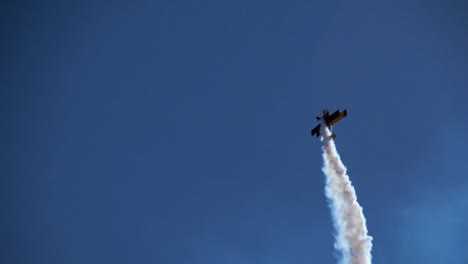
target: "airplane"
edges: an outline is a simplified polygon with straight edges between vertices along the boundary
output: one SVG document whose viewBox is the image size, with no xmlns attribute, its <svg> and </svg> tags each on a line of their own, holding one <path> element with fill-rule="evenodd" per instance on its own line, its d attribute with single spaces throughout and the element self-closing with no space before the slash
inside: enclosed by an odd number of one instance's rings
<svg viewBox="0 0 468 264">
<path fill-rule="evenodd" d="M 347 110 L 343 110 L 343 111 L 338 110 L 332 114 L 327 110 L 325 110 L 327 109 L 323 110 L 323 114 L 322 117 L 317 116 L 316 118 L 318 122 L 322 119 L 323 119 L 326 125 L 331 129 L 332 125 L 333 125 L 342 119 L 347 116 Z M 311 130 L 311 136 L 317 135 L 315 136 L 319 138 L 321 131 L 320 133 L 320 128 L 321 124 L 318 124 L 315 128 Z M 332 134 L 331 136 L 335 141 L 336 135 L 336 134 Z"/>
</svg>

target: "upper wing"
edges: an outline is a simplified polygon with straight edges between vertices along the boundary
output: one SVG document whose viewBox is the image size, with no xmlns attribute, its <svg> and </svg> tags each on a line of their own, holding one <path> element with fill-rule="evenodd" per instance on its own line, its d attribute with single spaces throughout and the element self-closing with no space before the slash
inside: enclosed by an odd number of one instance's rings
<svg viewBox="0 0 468 264">
<path fill-rule="evenodd" d="M 320 133 L 320 124 L 318 125 L 313 129 L 311 131 L 311 136 L 317 135 L 315 136 L 318 137 L 319 137 Z"/>
<path fill-rule="evenodd" d="M 328 126 L 332 126 L 333 125 L 342 119 L 347 116 L 347 110 L 345 110 L 342 112 L 341 113 L 338 109 L 337 111 L 333 113 L 333 114 L 328 117 L 327 116 L 326 122 Z"/>
</svg>

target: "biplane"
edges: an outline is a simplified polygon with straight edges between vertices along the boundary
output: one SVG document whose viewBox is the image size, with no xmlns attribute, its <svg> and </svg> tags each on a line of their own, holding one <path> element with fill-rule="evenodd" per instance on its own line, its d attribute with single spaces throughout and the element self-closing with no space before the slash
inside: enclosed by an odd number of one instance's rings
<svg viewBox="0 0 468 264">
<path fill-rule="evenodd" d="M 318 122 L 319 121 L 323 120 L 326 125 L 331 129 L 332 126 L 336 123 L 342 119 L 347 116 L 347 110 L 343 110 L 343 111 L 338 110 L 332 114 L 327 110 L 323 110 L 323 114 L 322 117 L 317 116 L 316 118 Z M 321 124 L 318 124 L 315 128 L 311 130 L 311 136 L 317 135 L 315 136 L 318 137 L 322 134 L 321 133 L 320 128 Z M 336 134 L 332 134 L 331 136 L 334 140 L 336 138 Z"/>
</svg>

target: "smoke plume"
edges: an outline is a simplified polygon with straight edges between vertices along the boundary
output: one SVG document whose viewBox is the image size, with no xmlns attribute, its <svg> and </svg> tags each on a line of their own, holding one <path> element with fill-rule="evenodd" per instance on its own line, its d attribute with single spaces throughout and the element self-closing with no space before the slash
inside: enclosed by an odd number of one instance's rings
<svg viewBox="0 0 468 264">
<path fill-rule="evenodd" d="M 330 202 L 330 206 L 336 232 L 336 238 L 335 247 L 340 255 L 340 264 L 371 264 L 371 259 L 372 237 L 368 235 L 368 231 L 366 225 L 366 220 L 363 214 L 362 207 L 358 204 L 355 190 L 346 172 L 346 168 L 342 162 L 338 153 L 334 142 L 331 138 L 331 132 L 326 125 L 322 123 L 321 130 L 323 145 L 322 149 L 324 162 L 323 171 L 326 177 L 326 182 L 325 193 Z"/>
</svg>

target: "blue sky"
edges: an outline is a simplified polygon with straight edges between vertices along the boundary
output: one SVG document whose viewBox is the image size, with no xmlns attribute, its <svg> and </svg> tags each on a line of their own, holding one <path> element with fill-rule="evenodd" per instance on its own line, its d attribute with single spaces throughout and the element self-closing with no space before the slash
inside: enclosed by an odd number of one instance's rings
<svg viewBox="0 0 468 264">
<path fill-rule="evenodd" d="M 324 193 L 320 141 L 310 137 L 309 130 L 316 125 L 315 117 L 323 108 L 348 110 L 348 117 L 334 127 L 338 149 L 355 187 L 373 238 L 373 263 L 468 263 L 466 154 L 468 150 L 466 106 L 468 99 L 466 4 L 459 1 L 212 1 L 133 1 L 6 1 L 0 10 L 2 36 L 0 92 L 2 117 L 1 238 L 0 255 L 1 263 L 299 263 L 337 263 L 333 250 L 333 226 Z"/>
</svg>

